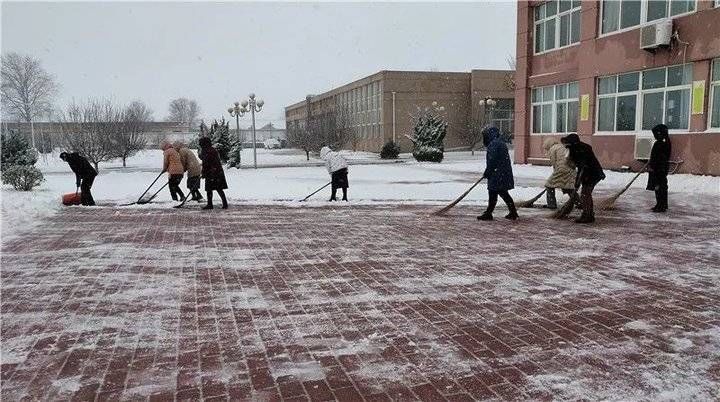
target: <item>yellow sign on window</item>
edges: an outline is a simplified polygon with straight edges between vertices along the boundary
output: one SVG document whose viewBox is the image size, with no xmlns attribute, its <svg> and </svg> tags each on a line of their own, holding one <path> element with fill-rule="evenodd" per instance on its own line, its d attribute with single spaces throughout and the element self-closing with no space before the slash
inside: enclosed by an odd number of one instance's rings
<svg viewBox="0 0 720 402">
<path fill-rule="evenodd" d="M 704 108 L 705 84 L 704 79 L 699 81 L 693 81 L 692 102 L 692 114 L 695 115 L 699 114 L 703 114 Z"/>
<path fill-rule="evenodd" d="M 583 94 L 581 97 L 581 106 L 580 110 L 581 120 L 585 121 L 589 120 L 590 98 L 589 94 Z"/>
</svg>

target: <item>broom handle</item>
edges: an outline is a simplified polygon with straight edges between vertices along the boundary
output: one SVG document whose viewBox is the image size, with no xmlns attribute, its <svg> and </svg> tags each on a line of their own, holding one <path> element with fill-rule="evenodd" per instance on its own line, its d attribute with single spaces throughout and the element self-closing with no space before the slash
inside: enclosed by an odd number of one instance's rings
<svg viewBox="0 0 720 402">
<path fill-rule="evenodd" d="M 478 180 L 466 191 L 462 194 L 454 201 L 450 204 L 440 210 L 436 211 L 433 215 L 441 215 L 443 214 L 452 208 L 468 195 L 481 181 L 485 179 L 484 175 L 483 177 Z"/>
<path fill-rule="evenodd" d="M 328 183 L 324 185 L 309 195 L 303 199 L 298 202 L 303 202 L 305 201 L 320 191 L 325 188 L 333 182 L 328 182 Z"/>
<path fill-rule="evenodd" d="M 156 178 L 146 189 L 141 195 L 138 199 L 139 202 L 142 198 L 150 189 L 157 181 L 162 175 L 165 172 L 161 172 Z"/>
<path fill-rule="evenodd" d="M 643 167 L 633 178 L 621 191 L 620 194 L 624 193 L 636 180 L 641 174 L 645 172 L 646 169 L 649 164 L 649 160 Z"/>
</svg>

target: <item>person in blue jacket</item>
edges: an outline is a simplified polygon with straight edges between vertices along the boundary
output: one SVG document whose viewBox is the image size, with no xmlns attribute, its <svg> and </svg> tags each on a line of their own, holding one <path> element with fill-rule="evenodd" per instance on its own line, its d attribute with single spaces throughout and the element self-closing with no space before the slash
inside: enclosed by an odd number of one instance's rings
<svg viewBox="0 0 720 402">
<path fill-rule="evenodd" d="M 507 205 L 509 213 L 504 217 L 511 220 L 516 220 L 518 216 L 514 202 L 508 191 L 514 188 L 514 182 L 511 163 L 508 148 L 505 142 L 501 137 L 500 132 L 496 127 L 492 126 L 483 130 L 483 142 L 486 148 L 486 167 L 482 177 L 487 178 L 487 187 L 489 196 L 487 209 L 483 214 L 477 217 L 477 219 L 487 221 L 493 219 L 492 213 L 497 203 L 498 196 L 500 196 Z"/>
</svg>

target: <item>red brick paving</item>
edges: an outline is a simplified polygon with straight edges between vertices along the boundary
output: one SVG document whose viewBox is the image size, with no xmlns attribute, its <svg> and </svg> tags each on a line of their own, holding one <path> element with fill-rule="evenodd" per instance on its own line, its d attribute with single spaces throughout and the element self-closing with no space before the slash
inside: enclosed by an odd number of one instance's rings
<svg viewBox="0 0 720 402">
<path fill-rule="evenodd" d="M 287 208 L 276 206 L 236 206 L 227 211 L 79 208 L 65 210 L 43 225 L 2 246 L 2 400 L 221 400 L 346 401 L 528 399 L 720 399 L 720 306 L 717 199 L 705 197 L 693 211 L 689 202 L 663 216 L 619 210 L 601 216 L 595 227 L 545 219 L 543 211 L 525 210 L 519 222 L 476 223 L 472 207 L 458 207 L 446 218 L 427 218 L 428 207 L 348 206 L 337 208 Z M 645 197 L 632 196 L 624 204 L 644 209 Z"/>
</svg>

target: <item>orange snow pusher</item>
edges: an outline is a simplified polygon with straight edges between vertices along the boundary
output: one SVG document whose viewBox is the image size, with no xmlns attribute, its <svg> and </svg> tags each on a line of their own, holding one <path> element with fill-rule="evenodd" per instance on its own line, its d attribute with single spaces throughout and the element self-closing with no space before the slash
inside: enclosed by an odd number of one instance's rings
<svg viewBox="0 0 720 402">
<path fill-rule="evenodd" d="M 62 202 L 64 206 L 80 205 L 81 203 L 81 193 L 79 192 L 76 192 L 72 193 L 68 193 L 63 195 L 62 198 Z"/>
</svg>

